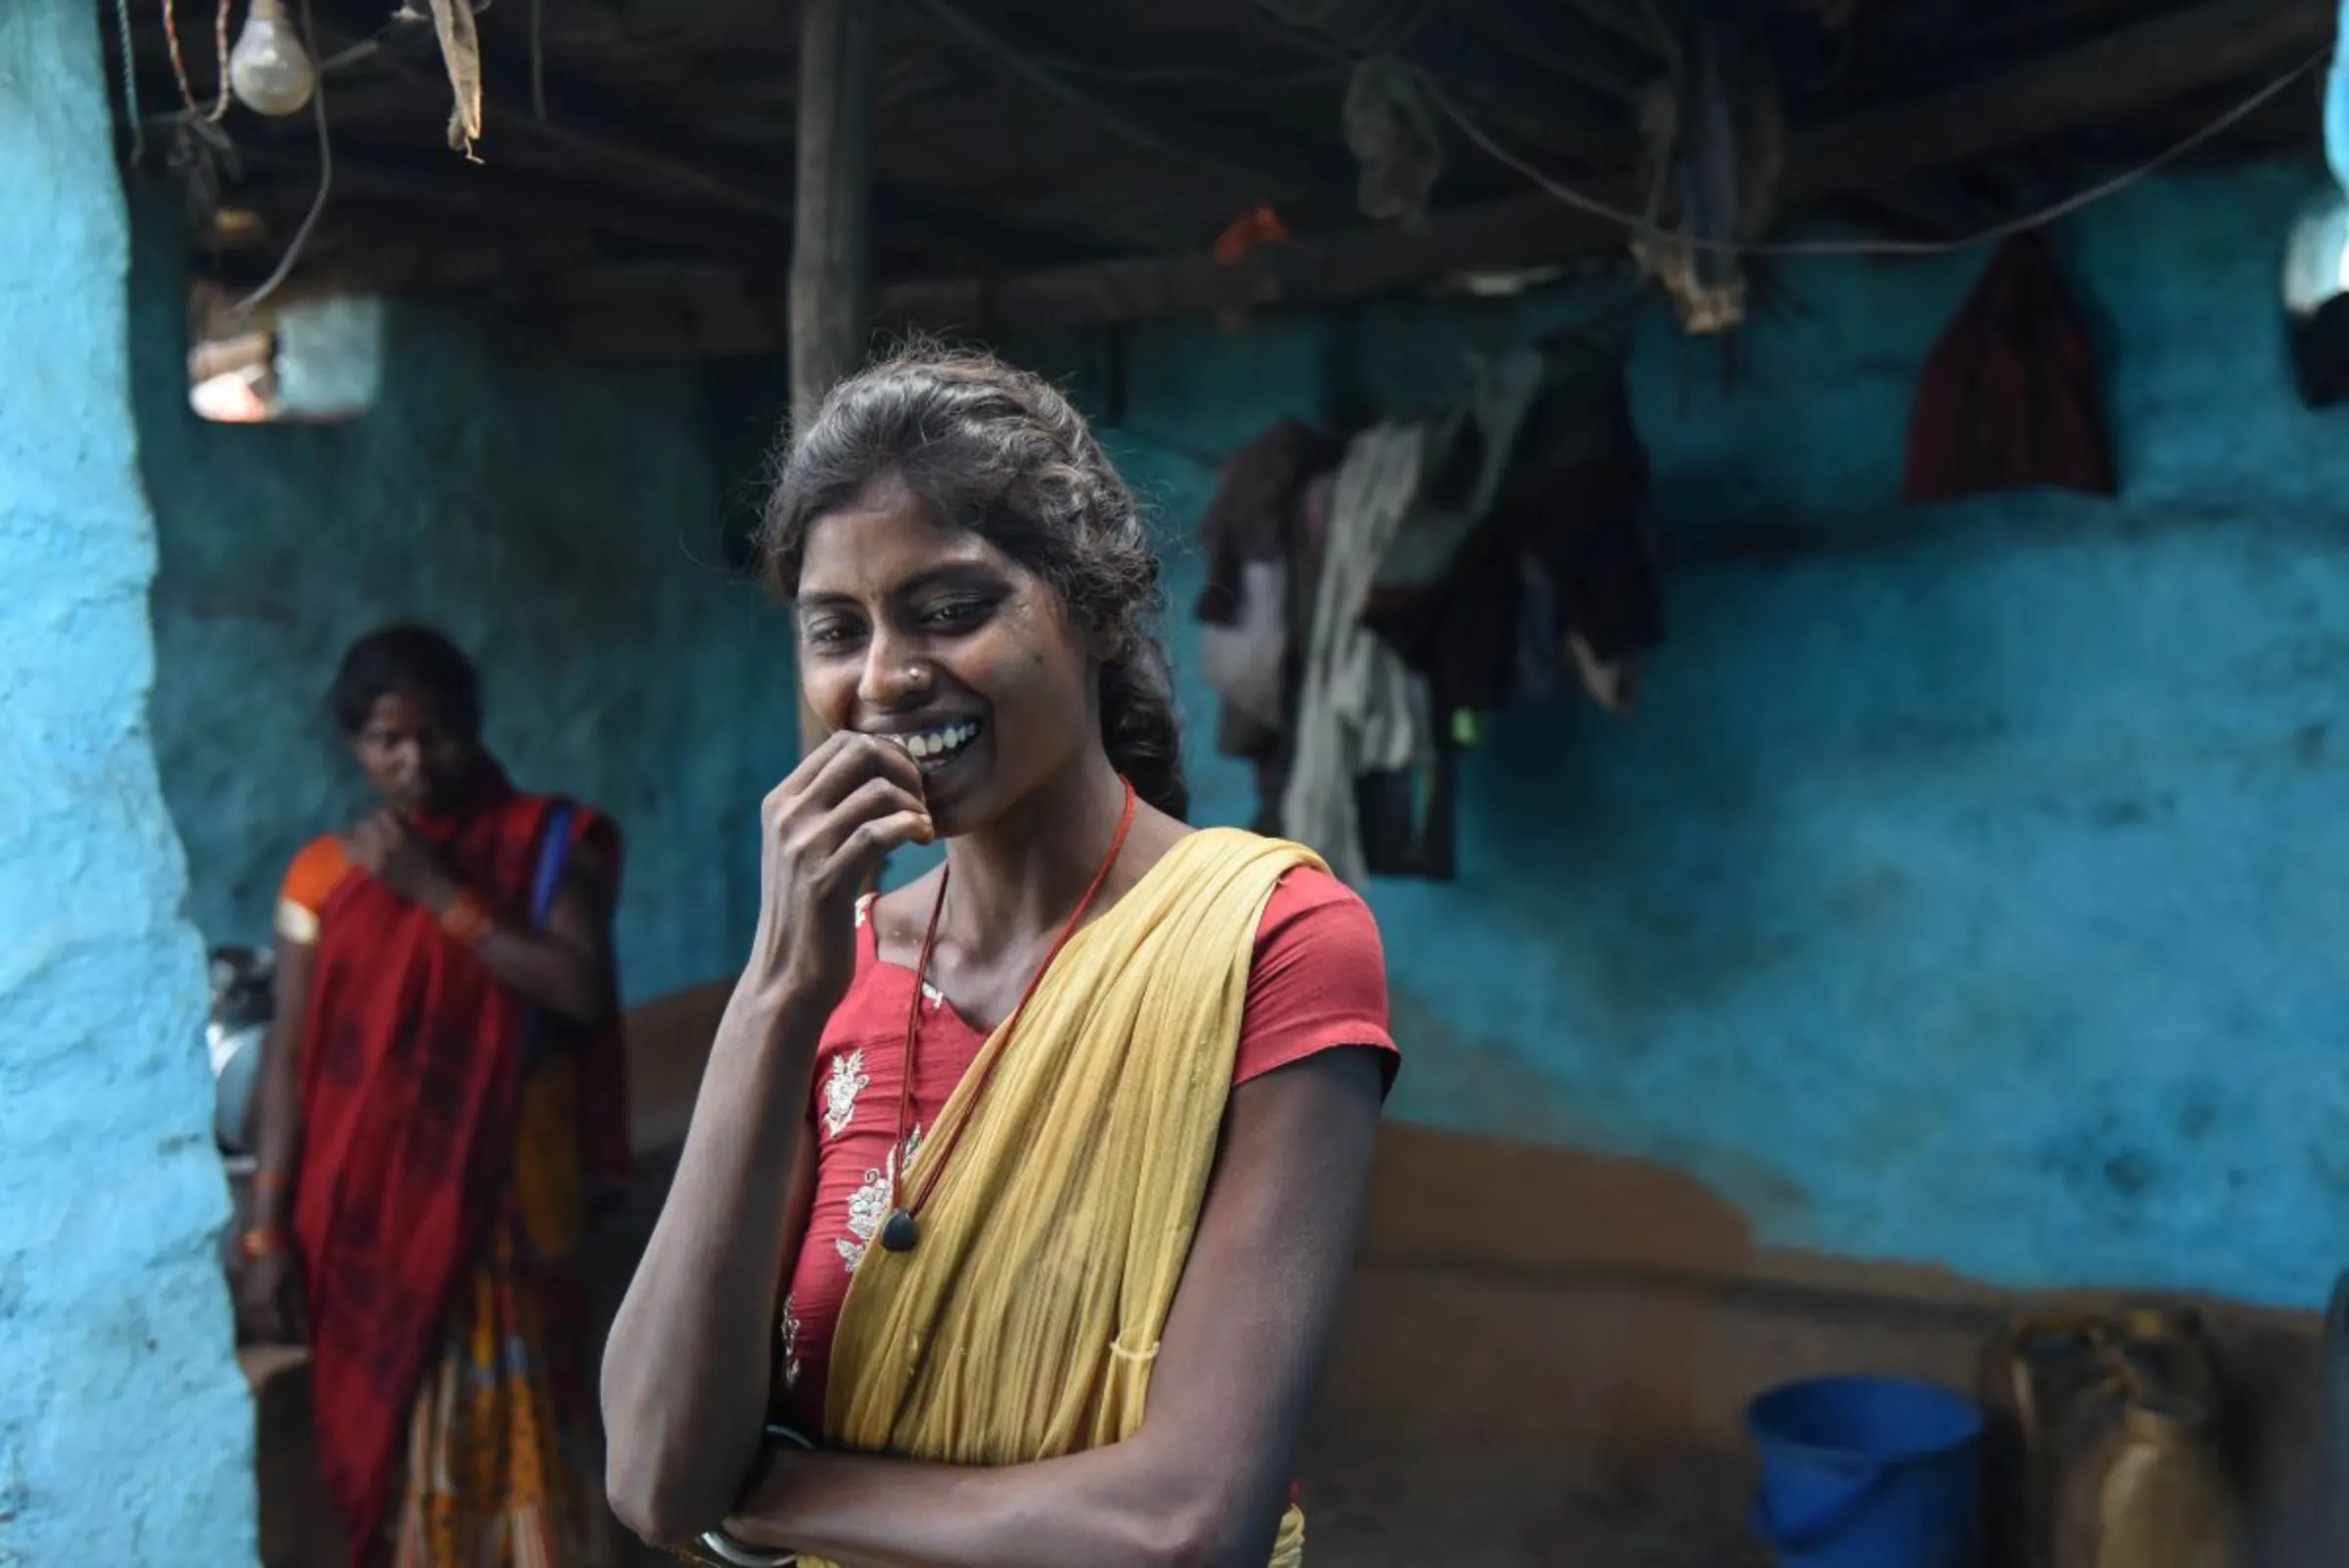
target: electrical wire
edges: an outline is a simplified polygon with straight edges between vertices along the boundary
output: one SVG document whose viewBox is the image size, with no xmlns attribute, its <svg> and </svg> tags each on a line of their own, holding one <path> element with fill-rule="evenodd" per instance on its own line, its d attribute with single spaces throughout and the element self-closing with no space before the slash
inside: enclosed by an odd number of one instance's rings
<svg viewBox="0 0 2349 1568">
<path fill-rule="evenodd" d="M 1430 99 L 1470 142 L 1560 203 L 1650 242 L 1704 253 L 1785 257 L 1871 256 L 1927 256 L 1954 254 L 2042 227 L 2117 195 L 2225 133 L 2325 65 L 2332 53 L 2329 47 L 2316 52 L 2196 130 L 2150 159 L 2055 203 L 1959 238 L 1943 241 L 1860 240 L 1741 243 L 1681 236 L 1637 214 L 1564 185 L 1509 150 L 1468 116 L 1423 69 L 1418 74 Z"/>
<path fill-rule="evenodd" d="M 144 161 L 146 150 L 145 131 L 137 76 L 137 62 L 129 0 L 115 0 L 126 118 L 131 134 L 131 164 L 135 167 Z"/>
<path fill-rule="evenodd" d="M 238 301 L 232 309 L 237 316 L 249 315 L 280 289 L 295 270 L 326 208 L 333 183 L 333 156 L 330 126 L 326 107 L 326 83 L 322 72 L 314 84 L 311 102 L 319 145 L 320 174 L 318 187 L 310 208 L 273 271 L 257 288 Z M 300 0 L 302 42 L 315 59 L 312 0 Z"/>
<path fill-rule="evenodd" d="M 169 61 L 185 110 L 192 115 L 200 112 L 187 71 L 176 23 L 174 0 L 160 0 L 162 24 Z"/>
<path fill-rule="evenodd" d="M 231 50 L 229 37 L 232 0 L 218 0 L 215 16 L 214 35 L 218 80 L 218 90 L 215 103 L 207 117 L 215 125 L 225 119 L 231 101 L 230 63 Z"/>
<path fill-rule="evenodd" d="M 1227 175 L 1254 178 L 1262 172 L 1241 166 L 1236 161 L 1177 145 L 1079 85 L 1065 78 L 1015 44 L 997 35 L 945 0 L 915 0 L 918 9 L 972 48 L 1067 107 L 1085 115 L 1141 150 L 1215 167 Z"/>
<path fill-rule="evenodd" d="M 161 0 L 161 13 L 170 65 L 187 114 L 216 124 L 225 118 L 231 99 L 229 76 L 229 29 L 232 0 L 218 0 L 213 23 L 219 92 L 213 105 L 207 112 L 200 107 L 196 99 L 186 66 L 175 15 L 176 0 Z"/>
</svg>

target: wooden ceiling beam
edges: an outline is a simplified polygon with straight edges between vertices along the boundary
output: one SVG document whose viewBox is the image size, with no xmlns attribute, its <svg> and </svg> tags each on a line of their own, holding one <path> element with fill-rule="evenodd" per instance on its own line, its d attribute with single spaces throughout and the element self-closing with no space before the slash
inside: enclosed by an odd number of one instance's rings
<svg viewBox="0 0 2349 1568">
<path fill-rule="evenodd" d="M 1851 116 L 1800 134 L 1790 151 L 1787 199 L 1883 188 L 1918 170 L 1949 167 L 1991 154 L 2144 112 L 2176 98 L 2221 84 L 2256 85 L 2254 77 L 2290 69 L 2329 46 L 2337 14 L 2330 0 L 2206 0 L 2062 50 L 2020 62 L 1984 76 Z"/>
<path fill-rule="evenodd" d="M 509 173 L 500 166 L 470 165 L 456 160 L 346 148 L 338 151 L 335 169 L 335 194 L 381 202 L 414 214 L 515 223 L 631 239 L 653 247 L 675 248 L 741 260 L 788 252 L 789 226 L 748 215 L 738 219 L 704 208 L 646 203 L 632 194 L 568 180 Z M 246 149 L 245 161 L 252 175 L 271 186 L 299 186 L 306 201 L 317 175 L 315 154 L 276 144 L 258 144 Z"/>
<path fill-rule="evenodd" d="M 1665 73 L 1664 64 L 1652 51 L 1632 46 L 1617 33 L 1545 0 L 1472 0 L 1464 8 L 1472 25 L 1512 54 L 1552 76 L 1615 98 L 1631 98 Z"/>
<path fill-rule="evenodd" d="M 546 119 L 530 112 L 527 95 L 509 95 L 503 111 L 493 102 L 485 152 L 502 141 L 528 148 L 539 160 L 595 170 L 614 182 L 658 199 L 702 202 L 734 213 L 788 227 L 796 215 L 788 183 L 747 166 L 729 148 L 708 145 L 635 106 L 580 89 L 549 83 Z M 1022 264 L 1069 253 L 1069 236 L 1037 233 L 994 218 L 959 211 L 912 195 L 884 188 L 874 192 L 875 216 L 885 235 L 981 267 Z M 436 63 L 428 66 L 383 49 L 365 65 L 444 105 L 448 88 Z M 528 82 L 527 65 L 496 55 L 484 59 L 484 73 L 493 82 Z"/>
<path fill-rule="evenodd" d="M 2330 0 L 2205 0 L 2200 4 L 1916 100 L 1861 113 L 1798 136 L 1789 151 L 1788 199 L 1810 208 L 1837 199 L 1894 191 L 1912 179 L 2156 108 L 2173 97 L 2280 72 L 2327 46 L 2332 21 Z M 1410 288 L 1468 271 L 1513 269 L 1621 249 L 1623 230 L 1545 195 L 1532 195 L 1439 214 L 1417 233 L 1371 225 L 1271 247 L 1228 265 L 1200 255 L 1130 259 L 1062 267 L 1003 278 L 906 284 L 881 292 L 881 320 L 990 334 L 1070 328 L 1224 310 L 1335 303 Z M 700 340 L 709 352 L 753 352 L 772 349 L 738 318 Z M 1588 194 L 1619 208 L 1636 208 L 1637 190 L 1596 183 Z"/>
<path fill-rule="evenodd" d="M 1140 150 L 1180 160 L 1225 177 L 1249 200 L 1299 199 L 1326 206 L 1354 188 L 1352 161 L 1320 145 L 1230 123 L 1230 115 L 1210 115 L 1163 106 L 1144 93 L 1120 92 L 1115 102 L 1054 69 L 1046 60 L 1071 57 L 1078 51 L 1031 17 L 1022 17 L 1016 40 L 949 0 L 917 0 L 917 10 L 958 46 Z"/>
<path fill-rule="evenodd" d="M 1634 128 L 1622 98 L 1549 75 L 1502 40 L 1480 32 L 1442 5 L 1431 7 L 1419 23 L 1397 39 L 1390 0 L 1327 0 L 1313 8 L 1311 22 L 1287 23 L 1293 30 L 1353 55 L 1387 51 L 1427 73 L 1451 96 L 1478 105 L 1480 112 L 1504 127 L 1513 139 L 1538 150 L 1603 164 L 1628 162 L 1636 151 Z M 1286 22 L 1285 6 L 1274 4 L 1263 7 L 1273 20 Z M 1488 0 L 1479 10 L 1506 11 L 1505 0 Z"/>
<path fill-rule="evenodd" d="M 883 290 L 879 307 L 884 323 L 962 329 L 987 334 L 1053 330 L 1221 310 L 1333 303 L 1402 290 L 1470 269 L 1525 267 L 1588 250 L 1614 231 L 1547 198 L 1521 198 L 1440 214 L 1415 231 L 1386 226 L 1361 227 L 1261 249 L 1232 263 L 1195 255 L 1125 259 L 1039 271 L 1001 279 L 910 283 Z M 1607 193 L 1618 202 L 1635 200 L 1635 192 L 1620 189 Z"/>
<path fill-rule="evenodd" d="M 1564 0 L 1565 9 L 1577 13 L 1623 43 L 1661 59 L 1669 48 L 1668 42 L 1660 36 L 1656 23 L 1660 0 Z"/>
<path fill-rule="evenodd" d="M 2333 20 L 2330 0 L 2205 0 L 2198 5 L 1919 99 L 1862 113 L 1797 136 L 1790 147 L 1784 200 L 1795 206 L 1892 188 L 1909 178 L 2148 110 L 2182 93 L 2284 69 L 2327 46 Z M 1416 286 L 1461 271 L 1522 267 L 1620 246 L 1620 226 L 1535 194 L 1438 214 L 1416 235 L 1378 225 L 1273 247 L 1229 265 L 1202 256 L 1129 259 L 1052 269 L 994 281 L 964 280 L 903 285 L 882 294 L 883 319 L 997 332 L 1063 328 L 1215 310 L 1325 304 Z M 1641 193 L 1625 184 L 1595 184 L 1587 194 L 1617 208 L 1637 209 Z"/>
</svg>

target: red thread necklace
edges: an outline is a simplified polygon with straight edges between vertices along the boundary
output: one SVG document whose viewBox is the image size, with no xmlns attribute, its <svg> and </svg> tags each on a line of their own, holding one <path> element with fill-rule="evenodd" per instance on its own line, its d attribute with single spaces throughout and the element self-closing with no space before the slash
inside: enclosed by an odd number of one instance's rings
<svg viewBox="0 0 2349 1568">
<path fill-rule="evenodd" d="M 907 1145 L 924 994 L 951 871 L 942 867 L 938 890 L 915 966 L 907 1025 L 897 1124 L 897 1156 L 890 1169 L 891 1212 L 879 1237 L 886 1252 L 910 1252 L 920 1240 L 918 1214 L 932 1193 L 1010 1040 L 1011 1034 L 1044 977 L 1081 925 L 1116 866 L 1135 818 L 1137 805 L 1134 785 L 1123 779 L 1125 797 L 1121 820 L 1104 860 L 999 1031 L 1003 1043 L 983 1062 L 964 1115 L 946 1130 L 942 1144 L 924 1166 L 921 1182 L 910 1193 L 904 1187 L 904 1168 L 912 1160 Z"/>
</svg>

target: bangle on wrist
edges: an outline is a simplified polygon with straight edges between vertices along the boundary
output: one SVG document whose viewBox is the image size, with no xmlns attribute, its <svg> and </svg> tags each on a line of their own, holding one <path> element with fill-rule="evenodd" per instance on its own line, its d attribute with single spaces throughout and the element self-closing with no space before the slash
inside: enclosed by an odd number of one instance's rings
<svg viewBox="0 0 2349 1568">
<path fill-rule="evenodd" d="M 488 907 L 480 897 L 469 890 L 460 888 L 455 893 L 448 906 L 439 917 L 440 928 L 451 940 L 468 948 L 478 948 L 494 928 L 494 919 Z"/>
<path fill-rule="evenodd" d="M 774 1552 L 749 1546 L 735 1540 L 721 1528 L 706 1532 L 698 1539 L 701 1548 L 721 1562 L 737 1568 L 790 1568 L 800 1560 L 794 1551 Z M 796 1429 L 769 1421 L 762 1433 L 767 1444 L 811 1451 L 814 1445 Z"/>
<path fill-rule="evenodd" d="M 721 1529 L 713 1529 L 700 1536 L 700 1545 L 718 1560 L 735 1568 L 790 1568 L 798 1562 L 797 1553 L 790 1551 L 772 1552 L 747 1546 L 735 1541 Z"/>
<path fill-rule="evenodd" d="M 249 1229 L 239 1238 L 238 1247 L 240 1254 L 248 1261 L 257 1261 L 276 1255 L 285 1249 L 286 1235 L 282 1227 L 270 1225 Z"/>
</svg>

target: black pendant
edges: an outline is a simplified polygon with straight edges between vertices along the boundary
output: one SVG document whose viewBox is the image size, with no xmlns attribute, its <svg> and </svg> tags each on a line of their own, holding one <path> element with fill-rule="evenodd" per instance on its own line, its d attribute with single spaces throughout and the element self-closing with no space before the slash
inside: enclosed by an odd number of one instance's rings
<svg viewBox="0 0 2349 1568">
<path fill-rule="evenodd" d="M 919 1222 L 912 1214 L 901 1208 L 892 1212 L 883 1228 L 880 1239 L 885 1250 L 892 1253 L 905 1253 L 911 1251 L 921 1238 Z"/>
</svg>

